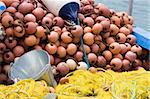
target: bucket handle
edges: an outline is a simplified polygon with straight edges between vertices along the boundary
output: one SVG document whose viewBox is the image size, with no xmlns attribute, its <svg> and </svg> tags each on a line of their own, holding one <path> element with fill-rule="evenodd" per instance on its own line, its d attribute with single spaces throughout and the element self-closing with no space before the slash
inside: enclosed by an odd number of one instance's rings
<svg viewBox="0 0 150 99">
<path fill-rule="evenodd" d="M 13 62 L 11 62 L 10 65 L 10 70 L 8 72 L 8 77 L 11 78 L 11 71 L 13 64 Z"/>
<path fill-rule="evenodd" d="M 57 83 L 55 79 L 54 78 L 54 77 L 51 66 L 52 65 L 48 64 L 45 66 L 49 66 L 48 75 L 50 79 L 51 83 L 50 81 L 50 85 L 52 85 L 54 87 L 58 86 L 57 85 Z"/>
<path fill-rule="evenodd" d="M 12 61 L 10 64 L 10 70 L 8 72 L 8 77 L 11 78 L 11 70 L 14 63 Z M 19 82 L 21 80 L 18 76 L 18 78 L 12 79 L 10 80 L 13 80 L 15 84 L 16 83 Z"/>
</svg>

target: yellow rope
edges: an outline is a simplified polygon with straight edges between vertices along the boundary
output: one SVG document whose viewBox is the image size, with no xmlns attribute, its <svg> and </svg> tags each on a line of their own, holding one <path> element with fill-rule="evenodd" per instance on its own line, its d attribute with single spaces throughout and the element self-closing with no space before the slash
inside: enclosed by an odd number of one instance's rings
<svg viewBox="0 0 150 99">
<path fill-rule="evenodd" d="M 25 79 L 27 80 L 22 80 L 17 83 L 13 85 L 8 86 L 0 85 L 0 99 L 41 99 L 46 96 L 49 92 L 49 90 L 45 81 L 37 81 L 37 82 L 31 79 Z"/>
<path fill-rule="evenodd" d="M 59 84 L 56 88 L 56 93 L 58 97 L 58 99 L 150 99 L 150 72 L 143 69 L 141 69 L 136 71 L 117 73 L 110 70 L 105 70 L 98 68 L 99 72 L 95 73 L 91 73 L 91 72 L 83 70 L 78 70 L 72 73 L 74 74 L 66 76 L 69 77 L 69 83 L 63 84 Z"/>
</svg>

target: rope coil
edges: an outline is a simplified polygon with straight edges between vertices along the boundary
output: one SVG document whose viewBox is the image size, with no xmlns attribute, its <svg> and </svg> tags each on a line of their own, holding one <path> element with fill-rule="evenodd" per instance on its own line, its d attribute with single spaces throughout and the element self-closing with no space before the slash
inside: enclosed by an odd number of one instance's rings
<svg viewBox="0 0 150 99">
<path fill-rule="evenodd" d="M 73 72 L 73 75 L 69 76 L 69 74 L 66 76 L 69 77 L 69 83 L 63 84 L 59 84 L 56 88 L 56 94 L 58 95 L 58 99 L 113 99 L 149 99 L 150 97 L 150 72 L 143 69 L 140 69 L 140 70 L 128 72 L 118 73 L 115 72 L 110 70 L 101 71 L 96 73 L 92 73 L 88 71 L 80 70 Z"/>
<path fill-rule="evenodd" d="M 31 79 L 25 79 L 27 80 L 22 80 L 18 82 L 13 85 L 8 86 L 0 85 L 0 99 L 41 99 L 46 96 L 49 92 L 49 90 L 47 85 L 45 81 L 35 81 Z"/>
</svg>

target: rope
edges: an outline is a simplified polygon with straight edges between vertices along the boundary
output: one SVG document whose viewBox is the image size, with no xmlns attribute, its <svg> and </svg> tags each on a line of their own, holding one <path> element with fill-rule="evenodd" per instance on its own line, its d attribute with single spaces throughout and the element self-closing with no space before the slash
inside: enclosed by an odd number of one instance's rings
<svg viewBox="0 0 150 99">
<path fill-rule="evenodd" d="M 89 69 L 90 67 L 90 65 L 87 57 L 86 52 L 84 45 L 83 39 L 82 36 L 83 38 L 83 34 L 80 38 L 81 45 L 83 50 L 84 55 L 84 59 L 88 67 Z M 80 25 L 80 22 L 78 18 L 78 25 Z"/>
</svg>

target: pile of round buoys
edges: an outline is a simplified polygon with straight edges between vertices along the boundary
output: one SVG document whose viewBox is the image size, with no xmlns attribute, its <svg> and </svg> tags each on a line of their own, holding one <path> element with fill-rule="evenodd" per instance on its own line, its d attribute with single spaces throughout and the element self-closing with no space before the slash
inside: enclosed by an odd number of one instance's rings
<svg viewBox="0 0 150 99">
<path fill-rule="evenodd" d="M 7 74 L 10 69 L 10 65 L 9 64 L 22 55 L 27 52 L 35 49 L 38 50 L 44 49 L 49 53 L 51 60 L 50 64 L 53 66 L 53 71 L 56 76 L 56 78 L 60 78 L 70 72 L 79 69 L 87 69 L 87 65 L 84 61 L 84 51 L 82 46 L 80 42 L 80 37 L 82 34 L 85 49 L 87 56 L 90 65 L 95 67 L 114 70 L 118 72 L 134 70 L 140 67 L 144 67 L 147 71 L 149 68 L 148 62 L 145 57 L 148 57 L 148 52 L 143 50 L 140 46 L 136 44 L 136 36 L 132 35 L 133 27 L 133 17 L 128 15 L 126 12 L 116 12 L 105 5 L 101 3 L 94 4 L 94 0 L 80 0 L 80 9 L 78 13 L 78 17 L 81 25 L 76 25 L 72 24 L 67 21 L 62 19 L 61 17 L 55 16 L 50 12 L 37 0 L 1 0 L 6 4 L 7 8 L 2 14 L 0 20 L 0 27 L 1 31 L 0 36 L 0 83 L 8 82 L 12 81 L 8 78 Z M 73 59 L 71 61 L 74 67 L 69 67 L 67 63 L 67 59 Z"/>
<path fill-rule="evenodd" d="M 56 93 L 58 97 L 58 99 L 102 99 L 100 98 L 107 99 L 113 99 L 111 98 L 118 99 L 149 99 L 150 97 L 150 72 L 148 71 L 146 71 L 142 68 L 136 71 L 134 71 L 118 73 L 111 70 L 96 69 L 94 69 L 93 67 L 89 70 L 91 71 L 78 70 L 74 72 L 67 75 L 66 77 L 62 78 L 59 84 L 56 88 Z"/>
</svg>

